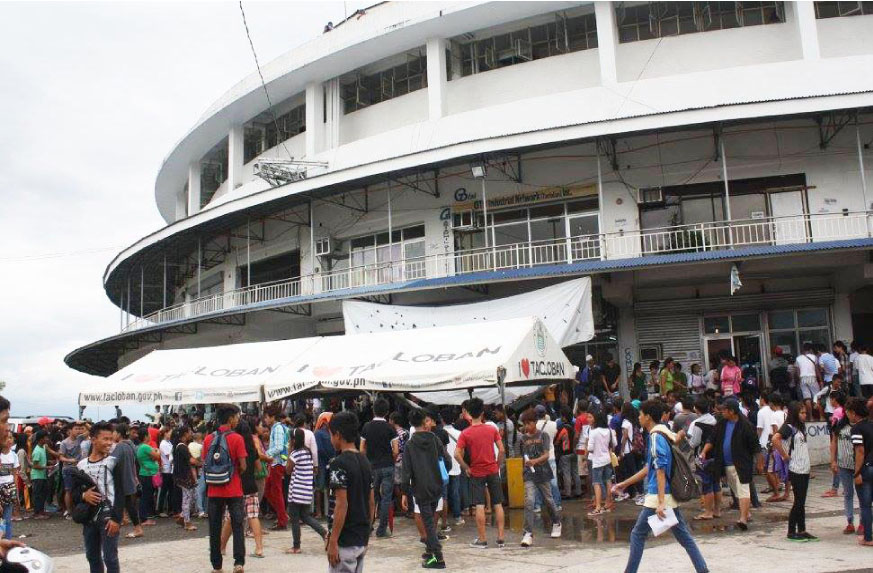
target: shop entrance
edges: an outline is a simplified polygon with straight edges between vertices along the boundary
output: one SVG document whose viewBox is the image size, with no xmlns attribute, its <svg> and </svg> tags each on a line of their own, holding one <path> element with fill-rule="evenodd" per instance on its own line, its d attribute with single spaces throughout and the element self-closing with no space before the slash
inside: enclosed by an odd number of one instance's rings
<svg viewBox="0 0 873 573">
<path fill-rule="evenodd" d="M 707 365 L 711 368 L 718 368 L 719 354 L 725 352 L 737 357 L 740 367 L 744 369 L 749 368 L 753 369 L 756 377 L 760 380 L 763 372 L 762 352 L 762 333 L 757 333 L 731 335 L 709 336 L 705 338 L 706 356 Z"/>
</svg>

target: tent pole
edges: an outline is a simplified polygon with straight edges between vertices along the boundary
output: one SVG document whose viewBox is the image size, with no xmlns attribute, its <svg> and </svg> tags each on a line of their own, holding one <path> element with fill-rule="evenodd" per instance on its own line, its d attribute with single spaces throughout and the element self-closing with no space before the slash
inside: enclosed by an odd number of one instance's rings
<svg viewBox="0 0 873 573">
<path fill-rule="evenodd" d="M 505 400 L 505 382 L 506 370 L 503 366 L 497 367 L 497 375 L 502 411 L 504 417 L 503 426 L 503 442 L 505 458 L 510 456 L 507 449 L 508 445 L 507 426 L 507 416 Z"/>
</svg>

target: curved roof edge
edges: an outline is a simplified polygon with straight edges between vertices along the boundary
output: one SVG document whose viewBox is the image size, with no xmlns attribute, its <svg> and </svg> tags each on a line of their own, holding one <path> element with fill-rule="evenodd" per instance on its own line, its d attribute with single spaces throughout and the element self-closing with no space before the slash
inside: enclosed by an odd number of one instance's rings
<svg viewBox="0 0 873 573">
<path fill-rule="evenodd" d="M 273 101 L 279 102 L 304 90 L 308 83 L 325 81 L 384 58 L 420 46 L 430 37 L 448 37 L 586 3 L 587 2 L 548 1 L 491 2 L 385 2 L 369 9 L 359 18 L 347 21 L 342 25 L 286 53 L 262 67 L 264 78 Z M 168 223 L 174 219 L 174 186 L 187 177 L 188 164 L 198 159 L 227 134 L 232 126 L 249 121 L 267 108 L 258 74 L 254 71 L 215 101 L 173 148 L 162 163 L 155 182 L 155 198 L 161 215 Z"/>
</svg>

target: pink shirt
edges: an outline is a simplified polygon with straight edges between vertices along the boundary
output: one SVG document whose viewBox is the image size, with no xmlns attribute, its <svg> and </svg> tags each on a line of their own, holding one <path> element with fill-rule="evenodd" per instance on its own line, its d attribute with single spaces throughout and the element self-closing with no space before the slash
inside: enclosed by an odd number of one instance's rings
<svg viewBox="0 0 873 573">
<path fill-rule="evenodd" d="M 720 376 L 723 396 L 739 395 L 741 387 L 742 375 L 741 369 L 737 366 L 726 365 L 722 368 Z"/>
</svg>

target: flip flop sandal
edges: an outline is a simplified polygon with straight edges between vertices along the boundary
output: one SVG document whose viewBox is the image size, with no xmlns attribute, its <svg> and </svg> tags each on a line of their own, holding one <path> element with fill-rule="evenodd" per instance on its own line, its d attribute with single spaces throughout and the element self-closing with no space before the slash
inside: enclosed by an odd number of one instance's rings
<svg viewBox="0 0 873 573">
<path fill-rule="evenodd" d="M 692 518 L 696 521 L 713 520 L 714 516 L 706 516 L 698 515 Z"/>
<path fill-rule="evenodd" d="M 139 534 L 139 535 L 132 533 L 125 535 L 126 540 L 127 539 L 134 539 L 143 537 L 143 534 Z"/>
<path fill-rule="evenodd" d="M 254 553 L 252 553 L 248 556 L 255 558 L 263 559 L 265 556 L 262 554 Z"/>
</svg>

